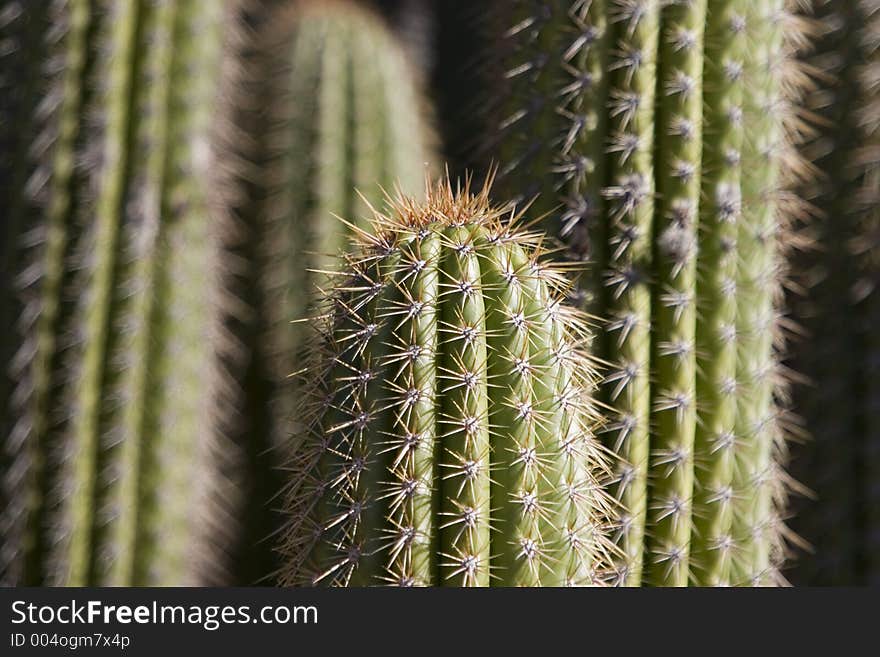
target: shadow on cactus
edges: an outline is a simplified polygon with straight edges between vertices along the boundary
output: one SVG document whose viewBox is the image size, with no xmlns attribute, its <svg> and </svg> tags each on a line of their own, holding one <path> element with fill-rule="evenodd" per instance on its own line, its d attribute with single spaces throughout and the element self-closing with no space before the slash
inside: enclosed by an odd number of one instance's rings
<svg viewBox="0 0 880 657">
<path fill-rule="evenodd" d="M 296 437 L 285 507 L 289 519 L 281 546 L 284 563 L 281 580 L 286 585 L 558 586 L 600 584 L 609 564 L 608 526 L 612 508 L 602 489 L 608 460 L 593 436 L 600 422 L 592 396 L 597 377 L 590 359 L 579 350 L 589 332 L 582 314 L 561 304 L 568 282 L 561 270 L 542 261 L 541 237 L 523 227 L 521 216 L 489 205 L 487 187 L 474 195 L 445 181 L 430 187 L 424 204 L 399 195 L 387 216 L 376 212 L 370 230 L 356 229 L 354 254 L 344 258 L 325 312 L 317 321 L 302 379 L 301 415 L 304 425 Z"/>
</svg>

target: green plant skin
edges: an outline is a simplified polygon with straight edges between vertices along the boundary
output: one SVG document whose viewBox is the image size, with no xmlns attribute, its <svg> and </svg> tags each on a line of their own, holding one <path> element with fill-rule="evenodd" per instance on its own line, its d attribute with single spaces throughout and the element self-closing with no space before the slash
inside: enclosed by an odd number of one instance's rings
<svg viewBox="0 0 880 657">
<path fill-rule="evenodd" d="M 694 444 L 697 414 L 695 333 L 697 313 L 696 276 L 702 149 L 703 97 L 703 35 L 707 17 L 706 2 L 696 1 L 665 6 L 661 11 L 658 80 L 662 86 L 658 100 L 656 164 L 657 204 L 654 249 L 655 277 L 652 304 L 652 425 L 648 517 L 647 524 L 652 528 L 646 545 L 651 558 L 645 577 L 650 584 L 662 586 L 686 586 L 689 582 L 692 501 L 694 481 Z"/>
<path fill-rule="evenodd" d="M 591 362 L 573 347 L 584 328 L 578 314 L 559 305 L 564 275 L 538 260 L 540 239 L 515 225 L 505 227 L 487 203 L 487 190 L 473 197 L 466 190 L 455 194 L 445 181 L 430 189 L 425 205 L 401 198 L 390 217 L 378 216 L 371 230 L 360 235 L 353 255 L 345 258 L 328 323 L 312 341 L 312 356 L 302 389 L 311 392 L 302 409 L 310 420 L 296 452 L 286 506 L 289 522 L 281 547 L 287 561 L 280 578 L 284 585 L 550 586 L 590 584 L 598 580 L 608 554 L 603 538 L 610 509 L 597 481 L 606 466 L 592 434 L 598 418 L 589 395 L 595 383 Z"/>
<path fill-rule="evenodd" d="M 647 2 L 642 5 L 616 4 L 608 9 L 614 31 L 613 43 L 620 44 L 612 61 L 609 103 L 610 110 L 607 185 L 604 190 L 608 254 L 605 261 L 606 305 L 603 309 L 610 321 L 604 356 L 611 365 L 606 378 L 608 399 L 619 415 L 609 438 L 622 459 L 617 497 L 629 514 L 621 528 L 620 546 L 624 555 L 618 567 L 618 582 L 630 585 L 640 585 L 645 565 L 645 531 L 649 502 L 647 497 L 650 444 L 652 291 L 649 278 L 652 271 L 652 241 L 655 209 L 654 146 L 655 120 L 654 110 L 660 19 L 659 2 Z"/>
<path fill-rule="evenodd" d="M 290 429 L 289 374 L 299 368 L 297 357 L 305 326 L 300 322 L 321 296 L 310 291 L 329 285 L 325 272 L 347 246 L 351 229 L 334 217 L 350 217 L 354 225 L 364 225 L 371 206 L 382 207 L 385 190 L 392 193 L 396 187 L 417 195 L 434 158 L 432 132 L 421 95 L 421 78 L 407 60 L 403 49 L 380 18 L 354 4 L 342 2 L 302 2 L 280 7 L 262 39 L 265 57 L 274 80 L 269 109 L 269 152 L 263 175 L 268 182 L 267 204 L 258 226 L 262 244 L 257 265 L 262 279 L 260 310 L 264 325 L 265 358 L 276 389 L 277 440 L 283 440 Z"/>
<path fill-rule="evenodd" d="M 769 7 L 740 0 L 672 2 L 653 0 L 596 0 L 568 2 L 515 2 L 496 7 L 486 74 L 492 85 L 484 162 L 497 161 L 500 194 L 521 202 L 533 199 L 547 232 L 558 237 L 577 266 L 575 303 L 604 321 L 593 346 L 605 366 L 601 400 L 613 410 L 606 443 L 619 457 L 616 494 L 624 513 L 618 531 L 619 558 L 614 579 L 617 584 L 666 586 L 748 584 L 759 581 L 732 571 L 733 554 L 762 552 L 766 572 L 759 583 L 775 582 L 783 530 L 776 513 L 783 499 L 780 412 L 773 395 L 782 394 L 774 350 L 780 332 L 777 305 L 782 277 L 778 244 L 785 222 L 778 200 L 786 182 L 779 173 L 781 154 L 758 162 L 758 152 L 771 138 L 782 153 L 788 139 L 783 79 L 789 56 L 783 7 Z M 743 120 L 745 88 L 776 99 L 775 115 L 751 122 Z M 747 490 L 743 480 L 733 485 L 735 467 L 756 468 L 761 462 L 767 485 Z M 775 62 L 771 73 L 761 74 L 757 59 Z M 743 528 L 761 523 L 764 535 L 747 535 Z M 751 156 L 749 181 L 743 181 L 744 154 Z M 747 202 L 752 215 L 745 227 L 739 217 Z M 732 499 L 761 498 L 735 506 Z M 768 14 L 756 32 L 758 14 Z M 736 295 L 741 283 L 751 295 Z M 759 115 L 754 98 L 750 116 Z M 741 433 L 763 435 L 739 440 Z M 763 245 L 760 230 L 771 238 Z"/>
<path fill-rule="evenodd" d="M 36 150 L 35 197 L 21 200 L 38 208 L 28 229 L 43 239 L 30 243 L 22 261 L 39 273 L 21 293 L 26 315 L 34 317 L 18 367 L 21 383 L 15 419 L 24 436 L 20 455 L 25 474 L 18 494 L 25 501 L 24 526 L 13 570 L 14 583 L 68 585 L 161 585 L 197 583 L 223 570 L 224 544 L 236 525 L 227 515 L 235 506 L 235 492 L 219 464 L 227 447 L 216 433 L 214 391 L 225 384 L 215 366 L 218 346 L 216 217 L 208 200 L 213 160 L 214 105 L 219 96 L 222 50 L 233 10 L 184 0 L 119 3 L 67 0 L 52 4 L 50 87 L 42 101 L 55 110 L 41 115 L 43 133 L 30 136 L 44 147 Z"/>
<path fill-rule="evenodd" d="M 730 583 L 732 502 L 733 450 L 735 445 L 736 391 L 736 250 L 737 224 L 741 210 L 740 166 L 744 127 L 742 123 L 742 64 L 746 42 L 743 26 L 745 8 L 743 0 L 712 3 L 709 9 L 705 40 L 703 174 L 698 263 L 697 336 L 697 397 L 700 401 L 694 448 L 695 481 L 691 546 L 692 572 L 696 585 L 722 586 Z"/>
<path fill-rule="evenodd" d="M 744 82 L 749 91 L 743 102 L 744 124 L 750 128 L 742 148 L 742 217 L 738 226 L 737 327 L 738 377 L 733 516 L 733 535 L 736 542 L 736 555 L 732 564 L 731 583 L 745 585 L 770 585 L 776 582 L 775 556 L 778 520 L 773 502 L 778 476 L 775 471 L 774 450 L 781 438 L 774 393 L 777 371 L 775 345 L 778 335 L 775 301 L 780 295 L 779 241 L 781 234 L 779 199 L 784 132 L 783 120 L 784 112 L 780 62 L 786 57 L 782 20 L 785 14 L 785 0 L 763 0 L 750 4 L 745 16 L 750 42 L 744 62 Z"/>
<path fill-rule="evenodd" d="M 861 71 L 860 121 L 865 137 L 865 143 L 858 162 L 865 179 L 859 195 L 862 210 L 861 235 L 857 243 L 863 272 L 862 276 L 870 285 L 865 302 L 865 330 L 868 350 L 865 378 L 866 383 L 865 404 L 865 436 L 862 453 L 865 465 L 862 494 L 866 511 L 863 556 L 866 573 L 865 582 L 873 586 L 880 585 L 880 483 L 880 395 L 880 338 L 876 329 L 880 320 L 880 113 L 878 89 L 880 85 L 880 3 L 875 0 L 863 0 L 862 5 L 867 17 L 861 37 L 870 54 Z"/>
</svg>

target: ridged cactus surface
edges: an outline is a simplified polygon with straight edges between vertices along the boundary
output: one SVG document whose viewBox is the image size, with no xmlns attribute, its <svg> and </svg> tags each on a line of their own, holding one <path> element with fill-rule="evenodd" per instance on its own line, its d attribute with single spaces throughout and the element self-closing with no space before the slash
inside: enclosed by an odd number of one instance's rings
<svg viewBox="0 0 880 657">
<path fill-rule="evenodd" d="M 262 299 L 259 306 L 265 328 L 266 358 L 277 388 L 284 390 L 289 374 L 297 369 L 297 354 L 303 330 L 301 320 L 318 294 L 315 287 L 327 278 L 321 273 L 348 244 L 351 229 L 333 216 L 345 216 L 355 224 L 363 224 L 371 205 L 382 205 L 381 189 L 399 188 L 418 194 L 431 159 L 432 137 L 421 95 L 419 74 L 406 59 L 405 52 L 381 18 L 354 3 L 302 1 L 278 8 L 263 37 L 264 60 L 272 78 L 267 104 L 267 152 L 263 176 L 268 196 L 262 218 L 258 221 L 262 246 L 258 255 Z M 287 418 L 292 411 L 283 394 L 278 399 L 277 417 Z"/>
<path fill-rule="evenodd" d="M 789 208 L 784 205 L 787 171 L 799 165 L 789 157 L 793 114 L 787 102 L 798 86 L 790 58 L 801 31 L 781 0 L 574 0 L 519 0 L 491 6 L 489 129 L 482 152 L 485 160 L 498 162 L 498 194 L 526 202 L 538 195 L 534 207 L 547 214 L 543 225 L 563 243 L 570 258 L 582 265 L 575 301 L 607 322 L 594 345 L 606 364 L 603 400 L 617 412 L 606 433 L 607 443 L 621 458 L 616 489 L 625 514 L 619 528 L 617 582 L 628 585 L 740 585 L 776 583 L 784 549 L 779 514 L 783 502 L 782 387 L 777 363 L 780 333 L 781 253 Z"/>
<path fill-rule="evenodd" d="M 796 474 L 814 495 L 800 504 L 792 526 L 814 549 L 799 560 L 791 577 L 795 584 L 822 585 L 856 585 L 880 582 L 880 459 L 878 376 L 880 369 L 877 335 L 880 286 L 880 105 L 877 98 L 880 81 L 880 4 L 875 0 L 858 1 L 824 0 L 816 3 L 816 17 L 823 30 L 806 62 L 822 72 L 817 89 L 806 98 L 811 109 L 823 116 L 815 139 L 804 147 L 806 156 L 814 160 L 820 176 L 817 182 L 800 190 L 818 210 L 808 233 L 815 247 L 795 260 L 800 290 L 790 295 L 796 319 L 802 326 L 803 337 L 794 341 L 793 364 L 808 380 L 796 388 L 795 405 L 810 436 L 797 450 Z"/>
<path fill-rule="evenodd" d="M 605 459 L 593 436 L 598 414 L 591 396 L 595 382 L 592 364 L 579 350 L 587 330 L 579 313 L 560 304 L 566 281 L 562 272 L 540 261 L 540 239 L 488 203 L 487 189 L 474 196 L 442 182 L 430 189 L 426 204 L 400 197 L 387 216 L 377 214 L 371 229 L 357 234 L 357 247 L 336 278 L 325 321 L 312 341 L 312 355 L 302 389 L 308 393 L 301 409 L 308 420 L 297 445 L 285 507 L 289 520 L 282 544 L 285 561 L 282 584 L 352 585 L 521 586 L 590 584 L 602 581 L 607 555 L 605 533 L 609 506 L 601 487 Z"/>
<path fill-rule="evenodd" d="M 16 137 L 20 147 L 3 153 L 4 173 L 14 153 L 12 185 L 4 188 L 5 270 L 13 271 L 16 330 L 21 339 L 10 365 L 15 388 L 2 424 L 4 508 L 0 509 L 0 572 L 4 583 L 72 585 L 182 584 L 222 580 L 225 564 L 221 537 L 234 528 L 230 513 L 234 496 L 224 472 L 226 448 L 217 434 L 215 350 L 219 331 L 215 281 L 218 270 L 214 233 L 218 225 L 208 198 L 215 158 L 212 136 L 229 7 L 190 0 L 4 2 L 2 28 L 15 36 L 3 41 L 3 76 L 18 75 L 25 98 L 19 109 L 20 122 L 4 128 L 4 138 Z"/>
</svg>

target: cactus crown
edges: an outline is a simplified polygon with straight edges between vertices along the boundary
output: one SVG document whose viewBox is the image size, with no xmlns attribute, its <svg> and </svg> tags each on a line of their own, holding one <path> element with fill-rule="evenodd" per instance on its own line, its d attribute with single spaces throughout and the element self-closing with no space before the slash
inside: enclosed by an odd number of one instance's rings
<svg viewBox="0 0 880 657">
<path fill-rule="evenodd" d="M 388 215 L 375 214 L 371 231 L 357 230 L 353 255 L 346 256 L 326 312 L 318 322 L 304 378 L 300 439 L 292 464 L 294 476 L 286 497 L 289 520 L 282 547 L 288 565 L 281 578 L 285 584 L 514 585 L 588 584 L 600 579 L 607 552 L 603 533 L 610 510 L 599 483 L 606 463 L 593 435 L 598 419 L 591 395 L 595 382 L 594 367 L 578 347 L 588 329 L 581 314 L 560 304 L 568 277 L 542 261 L 541 237 L 522 227 L 519 214 L 501 222 L 508 210 L 490 207 L 487 187 L 476 194 L 452 188 L 448 181 L 430 187 L 425 204 L 397 196 Z"/>
</svg>

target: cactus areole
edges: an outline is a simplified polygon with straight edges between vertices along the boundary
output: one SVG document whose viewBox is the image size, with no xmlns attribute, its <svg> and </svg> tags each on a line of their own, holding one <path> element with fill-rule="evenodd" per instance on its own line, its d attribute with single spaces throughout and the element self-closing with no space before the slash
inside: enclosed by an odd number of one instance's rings
<svg viewBox="0 0 880 657">
<path fill-rule="evenodd" d="M 596 380 L 590 360 L 578 350 L 587 329 L 580 314 L 559 304 L 568 278 L 540 259 L 541 237 L 522 228 L 519 218 L 488 206 L 488 189 L 474 195 L 443 182 L 429 189 L 425 204 L 398 197 L 388 216 L 376 215 L 371 231 L 358 231 L 354 255 L 346 257 L 325 315 L 320 320 L 303 373 L 305 398 L 286 508 L 290 518 L 281 547 L 287 561 L 281 577 L 285 585 L 308 585 L 549 586 L 600 582 L 607 559 L 604 534 L 609 510 L 599 482 L 606 465 L 593 436 L 598 417 L 590 396 Z"/>
</svg>

